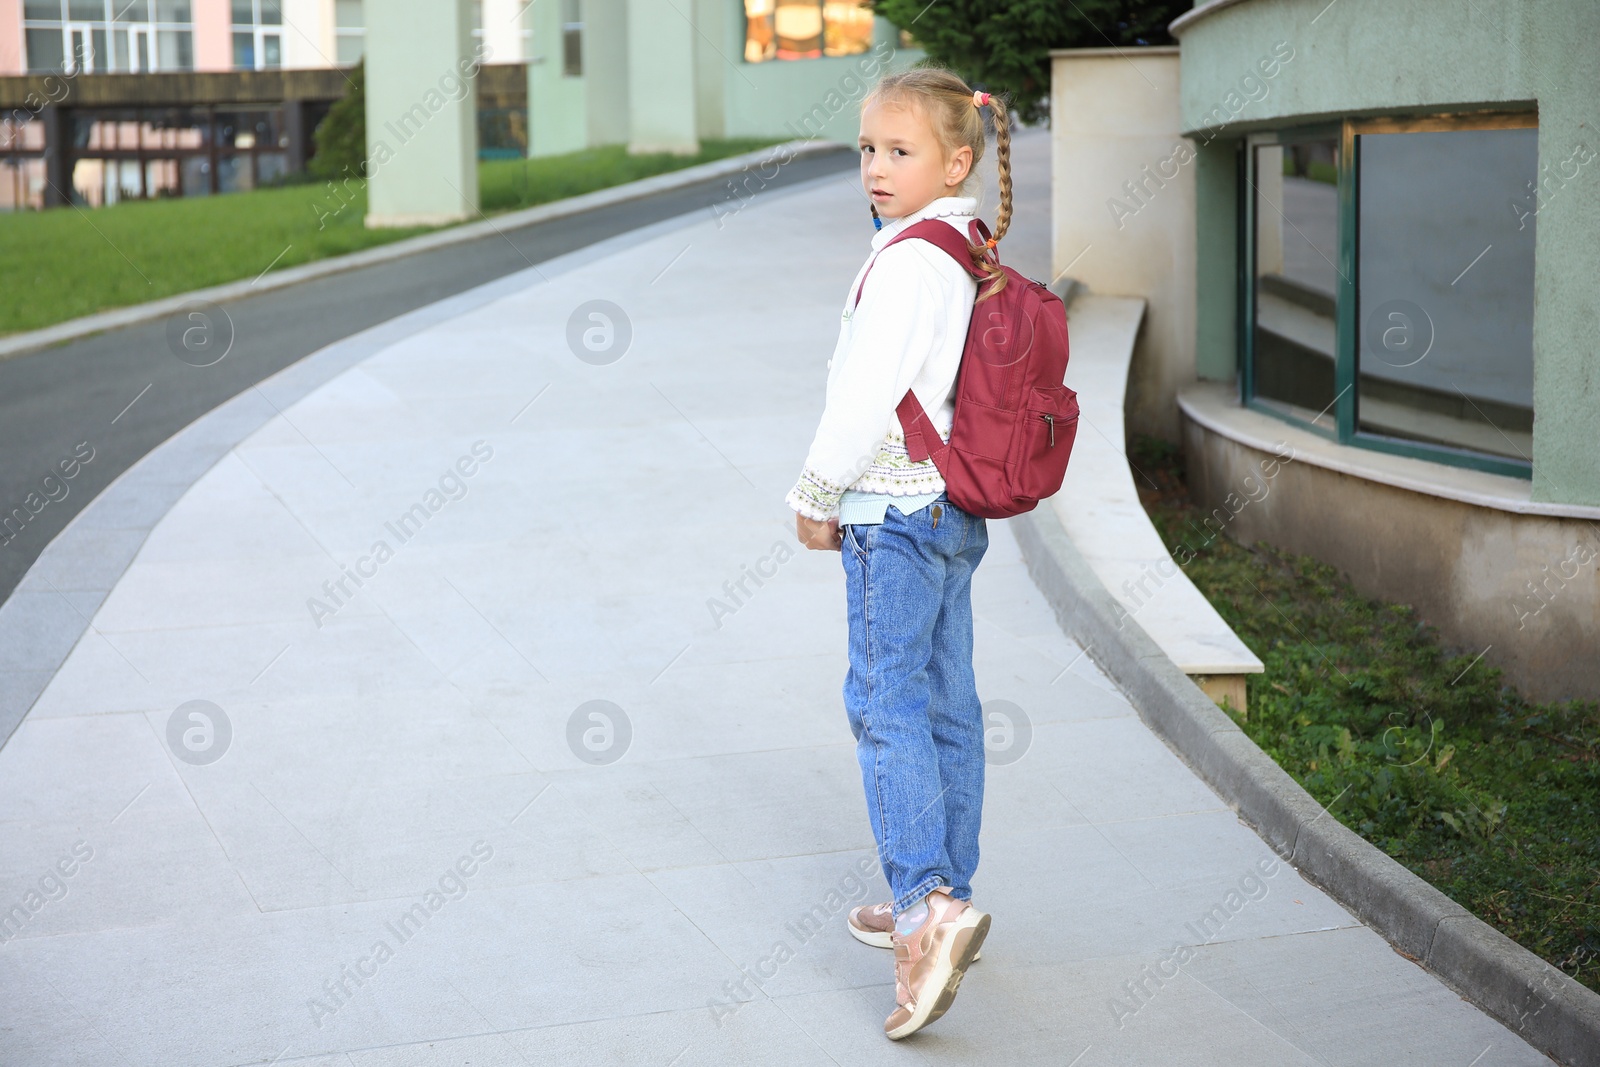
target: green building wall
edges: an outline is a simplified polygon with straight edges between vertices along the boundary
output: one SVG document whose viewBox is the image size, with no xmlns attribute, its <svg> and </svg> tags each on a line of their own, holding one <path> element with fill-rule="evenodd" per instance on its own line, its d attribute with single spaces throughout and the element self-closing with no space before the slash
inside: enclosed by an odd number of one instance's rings
<svg viewBox="0 0 1600 1067">
<path fill-rule="evenodd" d="M 682 136 L 661 136 L 663 130 L 681 131 L 680 116 L 691 100 L 696 136 L 701 139 L 818 137 L 853 144 L 857 134 L 857 108 L 866 88 L 885 71 L 905 69 L 924 57 L 920 50 L 899 47 L 899 31 L 884 19 L 876 20 L 873 50 L 856 56 L 748 63 L 743 59 L 745 24 L 742 0 L 685 0 L 675 6 L 651 0 L 584 0 L 583 75 L 563 76 L 560 3 L 546 0 L 528 8 L 533 45 L 529 73 L 530 156 L 554 155 L 605 144 L 633 144 L 638 148 L 690 146 Z M 639 137 L 647 128 L 657 132 Z"/>
<path fill-rule="evenodd" d="M 1245 133 L 1352 116 L 1410 115 L 1491 108 L 1537 109 L 1541 175 L 1581 147 L 1600 151 L 1600 5 L 1591 0 L 1431 0 L 1424 4 L 1328 3 L 1324 0 L 1225 0 L 1189 24 L 1176 23 L 1182 50 L 1182 115 L 1186 134 L 1197 138 L 1216 122 L 1214 110 L 1243 100 L 1240 83 L 1280 41 L 1294 48 L 1294 58 L 1272 79 L 1265 99 L 1247 100 L 1219 137 L 1200 153 L 1197 171 L 1197 369 L 1202 378 L 1232 378 L 1236 366 L 1237 180 L 1234 152 Z M 1595 279 L 1600 246 L 1600 166 L 1590 163 L 1540 209 L 1535 248 L 1533 498 L 1538 501 L 1598 505 L 1600 496 L 1600 288 Z"/>
</svg>

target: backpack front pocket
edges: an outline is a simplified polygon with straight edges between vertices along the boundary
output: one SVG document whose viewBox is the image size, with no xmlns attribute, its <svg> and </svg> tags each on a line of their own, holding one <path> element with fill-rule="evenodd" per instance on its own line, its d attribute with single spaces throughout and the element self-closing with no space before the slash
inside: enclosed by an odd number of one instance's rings
<svg viewBox="0 0 1600 1067">
<path fill-rule="evenodd" d="M 1075 391 L 1063 385 L 1033 387 L 1024 410 L 1025 416 L 1017 430 L 1007 472 L 1011 490 L 1018 499 L 1042 499 L 1055 493 L 1061 486 L 1076 434 L 1079 410 Z"/>
</svg>

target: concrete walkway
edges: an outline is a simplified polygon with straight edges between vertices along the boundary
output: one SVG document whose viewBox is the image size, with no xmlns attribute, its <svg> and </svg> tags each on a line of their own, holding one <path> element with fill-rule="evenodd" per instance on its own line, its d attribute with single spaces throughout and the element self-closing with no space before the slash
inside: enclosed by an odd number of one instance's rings
<svg viewBox="0 0 1600 1067">
<path fill-rule="evenodd" d="M 890 955 L 854 943 L 841 925 L 848 904 L 882 896 L 841 697 L 846 625 L 838 557 L 796 552 L 784 497 L 814 428 L 843 292 L 872 232 L 854 183 L 835 178 L 796 192 L 761 196 L 732 218 L 657 227 L 518 275 L 499 297 L 394 341 L 290 406 L 199 478 L 160 521 L 0 757 L 0 900 L 9 941 L 0 946 L 0 1061 L 8 1065 L 845 1064 L 897 1062 L 1098 1065 L 1517 1065 L 1549 1062 L 1403 957 L 1283 864 L 1141 722 L 1134 709 L 1058 629 L 1001 522 L 976 582 L 977 669 L 994 736 L 978 897 L 995 927 L 951 1014 L 911 1042 L 890 1046 L 880 1031 L 893 1000 Z M 1018 226 L 1045 227 L 1044 143 L 1018 143 L 1029 179 Z"/>
</svg>

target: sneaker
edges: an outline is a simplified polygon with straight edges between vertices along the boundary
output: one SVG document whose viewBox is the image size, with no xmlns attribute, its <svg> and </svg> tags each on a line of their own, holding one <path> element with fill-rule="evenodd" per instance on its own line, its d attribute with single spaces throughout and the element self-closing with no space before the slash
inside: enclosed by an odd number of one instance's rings
<svg viewBox="0 0 1600 1067">
<path fill-rule="evenodd" d="M 886 949 L 893 949 L 892 937 L 894 929 L 894 920 L 891 902 L 883 902 L 878 904 L 857 906 L 848 913 L 847 924 L 851 935 L 859 941 L 870 946 Z M 981 957 L 981 950 L 974 954 L 972 963 L 978 961 Z"/>
<path fill-rule="evenodd" d="M 947 887 L 939 886 L 926 896 L 929 915 L 919 928 L 904 936 L 893 934 L 897 1007 L 885 1022 L 885 1034 L 892 1040 L 902 1039 L 942 1017 L 953 1002 L 965 973 L 987 934 L 992 919 L 966 902 L 950 896 Z"/>
</svg>

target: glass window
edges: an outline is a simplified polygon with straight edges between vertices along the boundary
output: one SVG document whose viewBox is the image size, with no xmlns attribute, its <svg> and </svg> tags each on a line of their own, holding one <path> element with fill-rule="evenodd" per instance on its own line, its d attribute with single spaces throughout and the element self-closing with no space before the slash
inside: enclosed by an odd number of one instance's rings
<svg viewBox="0 0 1600 1067">
<path fill-rule="evenodd" d="M 1338 230 L 1337 141 L 1321 140 L 1256 147 L 1252 183 L 1255 219 L 1254 280 L 1254 395 L 1284 407 L 1297 416 L 1313 422 L 1327 413 L 1335 398 L 1335 308 L 1337 289 Z"/>
<path fill-rule="evenodd" d="M 192 33 L 187 30 L 171 30 L 163 29 L 157 31 L 157 45 L 159 68 L 165 70 L 193 70 L 193 58 Z"/>
<path fill-rule="evenodd" d="M 813 58 L 822 55 L 824 19 L 823 5 L 817 0 L 776 0 L 773 20 L 776 37 L 777 57 L 781 59 Z"/>
<path fill-rule="evenodd" d="M 336 39 L 336 63 L 342 66 L 350 66 L 360 61 L 364 52 L 364 18 L 361 0 L 336 0 L 335 9 Z"/>
<path fill-rule="evenodd" d="M 252 26 L 255 22 L 253 0 L 231 0 L 231 22 L 237 26 Z"/>
<path fill-rule="evenodd" d="M 870 5 L 857 0 L 744 0 L 746 23 L 745 59 L 749 62 L 761 62 L 774 59 L 788 60 L 859 54 L 871 47 L 874 17 Z"/>
<path fill-rule="evenodd" d="M 1535 219 L 1539 202 L 1538 134 L 1531 114 L 1480 118 L 1348 119 L 1315 136 L 1284 133 L 1252 137 L 1246 167 L 1249 278 L 1242 386 L 1247 402 L 1319 428 L 1341 442 L 1525 477 L 1531 468 Z"/>
<path fill-rule="evenodd" d="M 62 0 L 24 0 L 24 18 L 28 20 L 60 21 L 63 17 L 63 7 Z"/>
<path fill-rule="evenodd" d="M 162 22 L 188 23 L 192 21 L 190 0 L 156 0 L 156 20 Z"/>
<path fill-rule="evenodd" d="M 262 34 L 263 67 L 267 69 L 276 69 L 281 67 L 281 38 L 280 34 Z"/>
<path fill-rule="evenodd" d="M 75 21 L 105 21 L 107 16 L 105 0 L 68 0 L 67 6 L 69 19 Z"/>
<path fill-rule="evenodd" d="M 1536 128 L 1366 134 L 1359 137 L 1359 239 L 1358 426 L 1360 430 L 1528 460 L 1531 455 L 1533 274 L 1535 222 L 1531 205 L 1519 213 L 1538 177 Z"/>
<path fill-rule="evenodd" d="M 136 22 L 148 22 L 150 17 L 148 0 L 113 0 L 112 7 L 114 17 L 116 21 L 125 23 Z"/>
<path fill-rule="evenodd" d="M 352 66 L 361 60 L 364 53 L 364 36 L 341 33 L 336 38 L 336 63 L 341 66 Z"/>
<path fill-rule="evenodd" d="M 864 5 L 858 0 L 829 0 L 824 5 L 824 53 L 829 56 L 852 55 L 866 52 L 871 48 L 874 16 L 871 7 Z"/>
<path fill-rule="evenodd" d="M 287 156 L 284 152 L 266 152 L 258 155 L 256 160 L 259 180 L 263 185 L 275 180 L 288 173 Z"/>
<path fill-rule="evenodd" d="M 572 77 L 581 77 L 583 72 L 582 53 L 582 38 L 584 25 L 581 0 L 561 0 L 563 76 Z"/>
<path fill-rule="evenodd" d="M 260 14 L 260 23 L 264 25 L 279 26 L 283 24 L 282 10 L 277 0 L 259 0 Z"/>
<path fill-rule="evenodd" d="M 59 28 L 40 29 L 28 28 L 25 32 L 25 40 L 27 52 L 27 67 L 30 72 L 43 73 L 63 71 L 65 59 L 62 32 Z"/>
<path fill-rule="evenodd" d="M 255 69 L 254 52 L 254 34 L 250 32 L 243 32 L 235 31 L 232 35 L 233 66 L 237 69 L 250 70 Z"/>
</svg>

